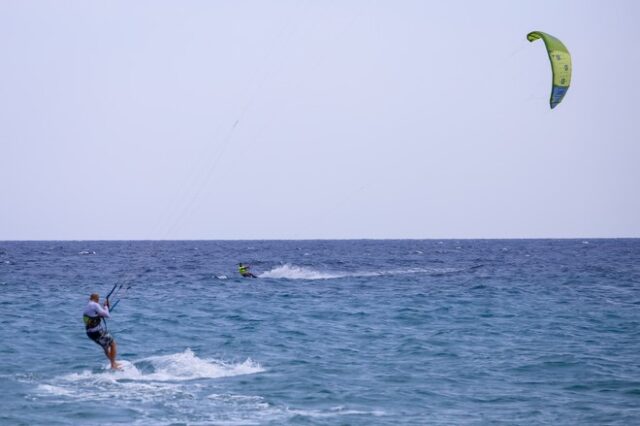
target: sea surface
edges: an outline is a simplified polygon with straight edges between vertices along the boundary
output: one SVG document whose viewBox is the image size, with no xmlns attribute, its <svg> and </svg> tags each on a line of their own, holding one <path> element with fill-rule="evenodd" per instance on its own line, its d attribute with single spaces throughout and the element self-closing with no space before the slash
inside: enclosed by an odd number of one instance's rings
<svg viewBox="0 0 640 426">
<path fill-rule="evenodd" d="M 640 425 L 640 239 L 593 240 L 388 240 L 328 241 L 0 242 L 0 424 L 9 425 L 519 425 Z M 107 324 L 117 342 L 123 371 L 111 371 L 100 347 L 86 337 L 81 317 L 90 293 L 107 294 L 117 283 L 119 291 L 111 302 L 120 300 Z M 237 262 L 249 263 L 259 279 L 242 279 L 237 272 Z"/>
</svg>

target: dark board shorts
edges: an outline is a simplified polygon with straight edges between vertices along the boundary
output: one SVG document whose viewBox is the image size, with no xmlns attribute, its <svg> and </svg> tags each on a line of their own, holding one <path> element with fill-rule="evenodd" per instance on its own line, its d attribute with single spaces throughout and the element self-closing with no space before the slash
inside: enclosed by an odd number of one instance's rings
<svg viewBox="0 0 640 426">
<path fill-rule="evenodd" d="M 92 340 L 102 347 L 105 351 L 111 344 L 114 340 L 110 333 L 103 330 L 92 332 L 87 332 L 87 336 Z"/>
</svg>

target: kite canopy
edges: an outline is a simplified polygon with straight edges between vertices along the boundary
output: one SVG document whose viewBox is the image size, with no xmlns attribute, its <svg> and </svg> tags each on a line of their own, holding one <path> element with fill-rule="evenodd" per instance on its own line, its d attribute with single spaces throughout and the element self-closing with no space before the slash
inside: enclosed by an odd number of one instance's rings
<svg viewBox="0 0 640 426">
<path fill-rule="evenodd" d="M 550 107 L 553 109 L 561 102 L 569 88 L 571 80 L 572 68 L 570 53 L 562 42 L 558 39 L 546 33 L 538 31 L 534 31 L 527 34 L 527 39 L 532 42 L 541 38 L 544 42 L 550 59 L 553 75 L 552 90 L 550 98 Z"/>
</svg>

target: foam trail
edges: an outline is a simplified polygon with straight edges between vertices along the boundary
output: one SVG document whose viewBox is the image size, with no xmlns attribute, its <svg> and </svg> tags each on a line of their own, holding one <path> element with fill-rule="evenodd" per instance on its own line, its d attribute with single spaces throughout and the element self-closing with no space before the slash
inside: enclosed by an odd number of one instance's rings
<svg viewBox="0 0 640 426">
<path fill-rule="evenodd" d="M 105 366 L 103 370 L 98 372 L 86 371 L 70 374 L 60 378 L 63 383 L 112 383 L 121 381 L 154 382 L 179 382 L 197 379 L 226 377 L 258 373 L 265 371 L 261 365 L 249 359 L 241 363 L 234 364 L 212 359 L 202 359 L 196 356 L 189 348 L 181 353 L 145 358 L 134 362 L 120 360 L 121 370 L 114 371 Z"/>
<path fill-rule="evenodd" d="M 308 268 L 307 268 L 287 264 L 279 266 L 269 271 L 263 273 L 258 276 L 261 278 L 283 278 L 290 279 L 313 280 L 317 280 L 338 278 L 348 276 L 348 274 L 331 273 L 318 271 Z"/>
<path fill-rule="evenodd" d="M 195 388 L 191 381 L 199 379 L 212 379 L 258 373 L 266 370 L 251 359 L 238 363 L 228 363 L 214 359 L 203 359 L 196 356 L 189 348 L 183 352 L 167 355 L 150 357 L 132 362 L 120 359 L 122 370 L 112 371 L 107 364 L 100 370 L 88 370 L 56 377 L 49 381 L 39 384 L 36 391 L 44 396 L 82 401 L 97 401 L 106 400 L 126 402 L 126 401 L 147 402 L 160 399 L 189 397 Z"/>
<path fill-rule="evenodd" d="M 444 274 L 461 272 L 465 269 L 447 268 L 434 268 L 424 267 L 396 269 L 376 271 L 337 272 L 319 271 L 309 268 L 286 264 L 272 269 L 259 275 L 260 278 L 270 278 L 300 280 L 321 280 L 351 277 L 355 278 L 362 277 L 390 276 L 397 275 L 424 274 Z"/>
<path fill-rule="evenodd" d="M 143 374 L 140 379 L 144 380 L 167 381 L 200 379 L 205 378 L 217 378 L 257 373 L 265 371 L 261 366 L 250 359 L 238 364 L 231 364 L 212 359 L 199 359 L 189 348 L 185 352 L 169 355 L 152 357 L 141 360 L 139 363 L 148 362 L 152 365 L 154 372 L 150 374 Z"/>
</svg>

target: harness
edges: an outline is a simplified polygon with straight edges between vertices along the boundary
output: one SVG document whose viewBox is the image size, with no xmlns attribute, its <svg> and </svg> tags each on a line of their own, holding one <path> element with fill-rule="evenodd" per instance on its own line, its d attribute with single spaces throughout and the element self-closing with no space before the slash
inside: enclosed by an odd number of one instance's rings
<svg viewBox="0 0 640 426">
<path fill-rule="evenodd" d="M 95 317 L 91 317 L 87 315 L 83 315 L 83 320 L 85 325 L 85 329 L 87 330 L 92 329 L 99 326 L 101 323 L 102 318 L 99 316 Z"/>
</svg>

